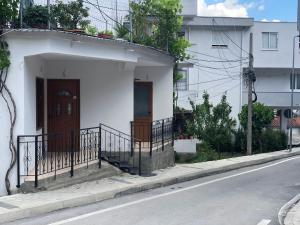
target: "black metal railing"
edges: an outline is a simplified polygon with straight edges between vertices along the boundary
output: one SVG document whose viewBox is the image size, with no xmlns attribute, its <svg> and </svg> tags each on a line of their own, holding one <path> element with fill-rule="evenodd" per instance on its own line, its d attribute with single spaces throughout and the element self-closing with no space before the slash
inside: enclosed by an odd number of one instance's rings
<svg viewBox="0 0 300 225">
<path fill-rule="evenodd" d="M 158 149 L 164 150 L 166 145 L 170 144 L 174 145 L 174 122 L 173 118 L 165 118 L 167 119 L 155 120 L 157 121 L 148 122 L 132 121 L 131 124 L 131 136 L 141 141 L 143 151 L 147 151 L 145 149 L 149 150 L 150 155 L 152 155 L 153 150 L 160 150 Z"/>
<path fill-rule="evenodd" d="M 94 127 L 71 131 L 67 133 L 53 134 L 27 135 L 21 135 L 17 137 L 17 172 L 18 174 L 17 187 L 20 187 L 21 177 L 34 177 L 34 186 L 38 188 L 38 181 L 41 176 L 47 174 L 53 175 L 55 179 L 58 172 L 63 170 L 70 173 L 71 178 L 74 174 L 76 167 L 86 166 L 88 168 L 90 164 L 97 165 L 101 169 L 101 159 L 107 161 L 112 164 L 127 172 L 141 175 L 141 142 L 126 134 L 108 126 L 100 123 L 98 127 Z"/>
</svg>

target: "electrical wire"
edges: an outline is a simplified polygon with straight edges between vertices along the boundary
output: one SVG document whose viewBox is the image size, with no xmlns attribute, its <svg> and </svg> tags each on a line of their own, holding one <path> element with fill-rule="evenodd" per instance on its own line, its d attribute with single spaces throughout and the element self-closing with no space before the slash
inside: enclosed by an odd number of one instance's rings
<svg viewBox="0 0 300 225">
<path fill-rule="evenodd" d="M 226 32 L 222 31 L 223 34 L 224 32 L 224 34 L 233 44 L 246 53 L 249 54 L 249 52 L 245 50 L 234 41 L 231 39 L 231 38 Z M 216 25 L 221 25 L 217 23 L 214 17 L 213 20 L 215 24 L 216 22 Z"/>
</svg>

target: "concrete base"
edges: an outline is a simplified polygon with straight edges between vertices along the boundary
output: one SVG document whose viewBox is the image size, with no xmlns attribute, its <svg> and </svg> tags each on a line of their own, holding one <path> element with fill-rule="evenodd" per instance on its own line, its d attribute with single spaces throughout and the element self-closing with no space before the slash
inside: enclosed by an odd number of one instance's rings
<svg viewBox="0 0 300 225">
<path fill-rule="evenodd" d="M 101 168 L 98 168 L 98 161 L 93 162 L 95 163 L 91 163 L 88 167 L 85 165 L 78 168 L 74 168 L 74 175 L 72 178 L 70 175 L 70 167 L 65 171 L 61 172 L 60 174 L 56 175 L 56 177 L 51 174 L 40 176 L 38 182 L 38 186 L 36 189 L 34 186 L 34 179 L 27 180 L 21 185 L 20 192 L 25 193 L 35 192 L 47 190 L 54 190 L 89 181 L 97 180 L 118 175 L 122 173 L 119 169 L 111 165 L 106 162 L 102 162 Z"/>
<path fill-rule="evenodd" d="M 152 152 L 152 156 L 150 158 L 149 153 L 142 153 L 141 162 L 141 169 L 142 175 L 147 176 L 152 175 L 152 172 L 156 170 L 163 169 L 174 166 L 175 164 L 175 156 L 174 149 L 172 145 L 173 144 L 169 144 L 164 146 L 164 150 L 161 148 Z"/>
</svg>

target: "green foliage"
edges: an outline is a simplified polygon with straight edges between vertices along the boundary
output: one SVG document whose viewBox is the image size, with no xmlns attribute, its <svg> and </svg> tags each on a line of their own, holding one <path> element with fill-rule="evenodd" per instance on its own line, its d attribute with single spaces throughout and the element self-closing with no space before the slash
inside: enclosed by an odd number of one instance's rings
<svg viewBox="0 0 300 225">
<path fill-rule="evenodd" d="M 223 96 L 220 103 L 214 106 L 209 102 L 209 96 L 206 92 L 203 95 L 203 103 L 201 104 L 195 105 L 195 103 L 191 101 L 193 116 L 192 120 L 188 121 L 188 132 L 209 145 L 215 150 L 219 152 L 221 151 L 221 146 L 223 150 L 231 147 L 232 138 L 236 121 L 230 117 L 231 110 L 231 106 L 227 102 L 226 96 Z"/>
<path fill-rule="evenodd" d="M 129 30 L 124 26 L 120 24 L 117 24 L 117 26 L 115 28 L 117 38 L 121 38 L 129 40 Z"/>
<path fill-rule="evenodd" d="M 95 26 L 89 25 L 85 28 L 85 33 L 92 36 L 97 36 L 98 32 L 97 28 Z"/>
<path fill-rule="evenodd" d="M 89 23 L 91 21 L 83 19 L 88 17 L 88 8 L 83 6 L 83 0 L 71 1 L 69 3 L 65 3 L 61 0 L 57 0 L 55 5 L 52 5 L 51 13 L 52 19 L 52 23 L 54 27 L 59 27 L 65 29 L 76 29 L 80 28 L 85 29 Z"/>
<path fill-rule="evenodd" d="M 6 42 L 2 41 L 0 43 L 0 70 L 2 70 L 7 69 L 10 65 L 11 64 L 10 61 L 9 56 L 10 54 L 8 50 L 8 44 Z"/>
<path fill-rule="evenodd" d="M 9 26 L 9 22 L 10 23 L 15 20 L 16 20 L 18 13 L 18 5 L 19 1 L 17 0 L 0 0 L 0 28 L 3 28 Z"/>
<path fill-rule="evenodd" d="M 152 46 L 161 49 L 169 51 L 177 60 L 181 61 L 189 57 L 188 56 L 185 51 L 190 45 L 186 39 L 179 36 L 180 30 L 181 32 L 183 18 L 179 14 L 181 13 L 182 7 L 180 0 L 144 0 L 139 3 L 131 3 L 132 14 L 133 28 L 133 37 L 134 41 L 138 43 Z"/>
<path fill-rule="evenodd" d="M 41 28 L 45 28 L 47 27 L 48 19 L 49 18 L 47 6 L 38 5 L 34 5 L 29 7 L 24 10 L 24 15 L 23 20 L 24 24 L 26 27 Z"/>
<path fill-rule="evenodd" d="M 264 128 L 268 127 L 271 123 L 274 117 L 274 115 L 273 110 L 269 107 L 261 103 L 254 103 L 253 106 L 253 133 L 255 133 L 260 134 Z M 247 130 L 248 110 L 248 106 L 246 105 L 244 105 L 240 114 L 239 115 L 240 123 L 244 130 Z"/>
<path fill-rule="evenodd" d="M 263 131 L 262 136 L 262 148 L 263 152 L 270 152 L 274 151 L 283 150 L 287 147 L 287 136 L 283 131 L 277 130 L 267 129 Z"/>
<path fill-rule="evenodd" d="M 104 30 L 106 31 L 100 31 L 99 34 L 113 35 L 113 32 L 108 30 Z"/>
</svg>

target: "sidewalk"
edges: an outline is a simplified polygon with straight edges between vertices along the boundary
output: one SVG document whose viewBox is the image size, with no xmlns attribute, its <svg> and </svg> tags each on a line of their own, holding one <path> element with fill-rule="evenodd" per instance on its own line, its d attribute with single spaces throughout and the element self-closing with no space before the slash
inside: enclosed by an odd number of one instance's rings
<svg viewBox="0 0 300 225">
<path fill-rule="evenodd" d="M 286 205 L 283 213 L 285 217 L 284 220 L 281 225 L 300 225 L 300 194 L 299 194 L 288 203 Z"/>
<path fill-rule="evenodd" d="M 58 190 L 41 192 L 28 194 L 16 194 L 16 195 L 0 197 L 0 223 L 11 221 L 22 218 L 34 216 L 45 213 L 61 209 L 89 204 L 113 198 L 121 195 L 138 192 L 186 181 L 210 175 L 244 167 L 268 162 L 297 155 L 300 155 L 300 148 L 295 148 L 292 153 L 284 151 L 234 158 L 216 161 L 192 164 L 180 164 L 164 170 L 156 171 L 156 176 L 148 177 L 142 177 L 125 174 L 118 176 L 80 184 Z"/>
</svg>

